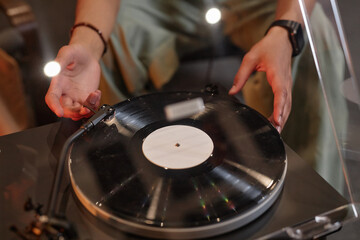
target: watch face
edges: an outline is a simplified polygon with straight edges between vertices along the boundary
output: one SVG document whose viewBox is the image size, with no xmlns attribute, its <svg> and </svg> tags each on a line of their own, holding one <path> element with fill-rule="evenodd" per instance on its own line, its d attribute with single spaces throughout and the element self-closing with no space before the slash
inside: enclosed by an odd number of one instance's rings
<svg viewBox="0 0 360 240">
<path fill-rule="evenodd" d="M 299 51 L 297 54 L 299 54 L 302 50 L 305 44 L 304 37 L 303 38 L 303 33 L 301 25 L 300 25 L 296 35 L 297 35 L 297 40 Z"/>
<path fill-rule="evenodd" d="M 302 50 L 304 46 L 304 41 L 302 27 L 300 23 L 294 22 L 293 23 L 295 24 L 291 24 L 292 30 L 292 31 L 289 36 L 293 49 L 293 56 L 297 56 Z"/>
</svg>

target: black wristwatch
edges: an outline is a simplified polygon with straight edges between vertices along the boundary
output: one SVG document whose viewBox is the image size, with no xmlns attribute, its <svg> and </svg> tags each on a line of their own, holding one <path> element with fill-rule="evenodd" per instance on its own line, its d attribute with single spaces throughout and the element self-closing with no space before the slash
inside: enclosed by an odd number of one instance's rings
<svg viewBox="0 0 360 240">
<path fill-rule="evenodd" d="M 275 20 L 270 26 L 267 30 L 266 33 L 270 30 L 269 29 L 275 26 L 279 26 L 284 28 L 288 31 L 289 35 L 289 39 L 293 49 L 293 52 L 292 56 L 297 56 L 302 50 L 304 46 L 304 38 L 301 24 L 297 22 L 289 20 Z"/>
</svg>

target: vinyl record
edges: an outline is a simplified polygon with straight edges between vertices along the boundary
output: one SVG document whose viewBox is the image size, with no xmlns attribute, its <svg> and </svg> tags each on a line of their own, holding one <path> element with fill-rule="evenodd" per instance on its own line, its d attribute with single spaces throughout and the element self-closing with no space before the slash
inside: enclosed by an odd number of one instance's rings
<svg viewBox="0 0 360 240">
<path fill-rule="evenodd" d="M 69 154 L 69 171 L 74 192 L 85 208 L 95 216 L 122 230 L 147 237 L 173 239 L 189 239 L 209 237 L 224 233 L 245 225 L 261 215 L 273 204 L 281 191 L 286 171 L 287 162 L 283 143 L 276 129 L 260 114 L 230 97 L 203 93 L 176 92 L 151 94 L 135 98 L 115 105 L 115 115 L 97 126 L 74 143 Z M 165 115 L 164 108 L 170 104 L 186 101 L 200 97 L 204 103 L 202 111 L 175 121 L 168 121 Z"/>
</svg>

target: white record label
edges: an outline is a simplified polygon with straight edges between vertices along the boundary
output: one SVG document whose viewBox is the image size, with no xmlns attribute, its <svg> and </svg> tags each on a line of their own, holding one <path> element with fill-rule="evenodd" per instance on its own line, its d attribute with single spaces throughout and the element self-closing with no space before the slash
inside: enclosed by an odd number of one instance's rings
<svg viewBox="0 0 360 240">
<path fill-rule="evenodd" d="M 142 151 L 147 159 L 154 164 L 167 169 L 184 169 L 194 167 L 203 163 L 213 154 L 214 146 L 212 139 L 203 131 L 195 127 L 183 125 L 171 125 L 156 130 L 147 136 L 144 140 L 142 147 Z"/>
</svg>

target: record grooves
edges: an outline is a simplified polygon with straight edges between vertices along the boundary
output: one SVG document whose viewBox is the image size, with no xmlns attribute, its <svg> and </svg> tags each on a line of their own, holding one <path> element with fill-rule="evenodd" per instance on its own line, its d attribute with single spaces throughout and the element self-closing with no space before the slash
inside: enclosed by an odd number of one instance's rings
<svg viewBox="0 0 360 240">
<path fill-rule="evenodd" d="M 241 227 L 257 218 L 271 206 L 280 194 L 286 173 L 287 162 L 283 143 L 277 131 L 267 120 L 254 110 L 238 102 L 231 97 L 204 93 L 175 92 L 151 94 L 125 101 L 114 106 L 115 115 L 75 142 L 69 155 L 69 172 L 75 194 L 89 212 L 121 230 L 152 238 L 180 239 L 201 238 L 218 235 Z M 168 122 L 165 117 L 164 107 L 170 104 L 200 97 L 204 100 L 205 108 L 202 112 L 178 121 Z"/>
</svg>

